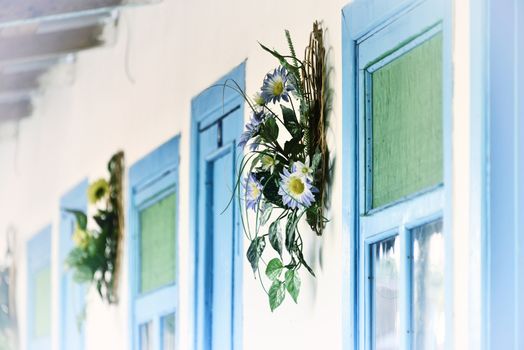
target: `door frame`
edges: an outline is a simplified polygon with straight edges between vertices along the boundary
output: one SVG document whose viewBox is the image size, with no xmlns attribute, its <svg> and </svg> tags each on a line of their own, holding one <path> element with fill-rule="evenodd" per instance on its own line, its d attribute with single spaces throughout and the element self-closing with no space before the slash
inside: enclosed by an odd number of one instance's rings
<svg viewBox="0 0 524 350">
<path fill-rule="evenodd" d="M 452 32 L 451 0 L 356 0 L 342 8 L 341 19 L 342 45 L 342 89 L 343 93 L 342 104 L 342 133 L 345 140 L 342 144 L 342 174 L 348 185 L 342 187 L 342 208 L 343 250 L 342 254 L 343 270 L 343 349 L 362 349 L 365 342 L 364 335 L 361 328 L 364 315 L 359 304 L 362 300 L 362 293 L 360 282 L 362 272 L 361 265 L 361 255 L 365 253 L 360 249 L 360 198 L 362 189 L 359 183 L 361 169 L 359 165 L 362 156 L 359 141 L 361 126 L 358 98 L 358 45 L 364 40 L 398 19 L 424 4 L 435 4 L 443 7 L 442 29 L 443 41 L 443 130 L 444 152 L 444 181 L 442 217 L 444 221 L 443 233 L 445 238 L 445 254 L 447 263 L 445 267 L 445 279 L 446 347 L 453 345 L 453 304 L 452 295 L 454 286 L 453 281 L 453 239 L 451 234 L 452 220 L 452 138 L 451 130 L 452 120 L 452 70 L 450 57 L 452 52 L 451 42 Z"/>
<path fill-rule="evenodd" d="M 69 305 L 66 296 L 70 293 L 76 293 L 83 298 L 82 302 L 86 308 L 86 302 L 87 286 L 74 281 L 72 272 L 68 270 L 64 264 L 67 257 L 74 244 L 72 240 L 72 232 L 65 226 L 69 221 L 70 217 L 74 221 L 74 215 L 64 210 L 71 209 L 80 210 L 86 213 L 88 204 L 87 195 L 87 191 L 89 184 L 86 177 L 63 195 L 60 199 L 59 247 L 58 262 L 59 266 L 58 270 L 59 278 L 59 324 L 59 349 L 66 350 L 65 337 L 66 333 L 76 332 L 77 324 L 67 324 L 67 314 L 74 305 Z M 77 332 L 81 346 L 79 350 L 85 349 L 85 324 L 81 324 L 81 329 Z M 67 290 L 67 279 L 73 284 L 73 289 Z"/>
<path fill-rule="evenodd" d="M 127 250 L 129 258 L 129 326 L 131 349 L 139 350 L 140 346 L 139 327 L 142 320 L 156 321 L 152 325 L 153 337 L 152 347 L 160 348 L 162 332 L 161 319 L 171 313 L 175 313 L 175 344 L 178 345 L 179 331 L 179 262 L 178 258 L 179 240 L 179 163 L 180 135 L 176 135 L 160 145 L 138 160 L 129 169 L 128 202 L 128 216 L 127 220 L 128 234 Z M 139 293 L 139 283 L 140 259 L 139 244 L 140 234 L 139 211 L 174 193 L 176 205 L 175 221 L 176 232 L 175 243 L 175 279 L 173 283 L 143 294 Z"/>
<path fill-rule="evenodd" d="M 190 259 L 193 263 L 189 265 L 193 270 L 189 272 L 192 277 L 191 283 L 193 292 L 190 294 L 192 309 L 190 313 L 190 324 L 192 328 L 192 343 L 193 349 L 200 349 L 198 339 L 204 335 L 203 329 L 203 323 L 199 314 L 199 305 L 203 302 L 202 297 L 203 293 L 199 289 L 199 271 L 204 261 L 198 257 L 203 253 L 199 244 L 202 239 L 202 234 L 199 230 L 199 176 L 200 172 L 199 165 L 199 124 L 206 119 L 220 118 L 227 106 L 238 104 L 243 116 L 244 102 L 242 96 L 231 88 L 223 88 L 224 84 L 232 86 L 236 83 L 241 90 L 245 90 L 245 73 L 246 61 L 243 62 L 192 99 L 191 104 L 191 133 L 190 156 L 190 204 L 190 251 L 192 255 Z M 232 342 L 235 349 L 242 349 L 242 302 L 242 268 L 235 269 L 233 292 L 236 305 L 234 314 L 233 337 Z M 234 234 L 239 241 L 239 249 L 243 252 L 241 232 L 238 228 Z M 241 266 L 242 261 L 236 254 L 233 259 L 233 266 Z M 243 131 L 243 123 L 239 125 L 238 136 Z M 209 105 L 218 107 L 209 109 Z"/>
</svg>

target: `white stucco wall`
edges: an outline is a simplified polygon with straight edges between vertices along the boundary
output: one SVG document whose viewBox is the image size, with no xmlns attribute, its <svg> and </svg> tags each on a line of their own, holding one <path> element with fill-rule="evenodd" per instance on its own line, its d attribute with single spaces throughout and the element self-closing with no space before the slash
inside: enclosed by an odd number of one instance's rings
<svg viewBox="0 0 524 350">
<path fill-rule="evenodd" d="M 343 179 L 341 175 L 342 115 L 341 90 L 341 9 L 347 0 L 297 0 L 256 2 L 241 0 L 197 0 L 191 1 L 165 0 L 159 4 L 122 10 L 115 45 L 79 53 L 74 63 L 58 67 L 47 76 L 33 116 L 21 122 L 18 137 L 10 136 L 14 130 L 12 125 L 0 125 L 0 233 L 12 226 L 17 229 L 18 255 L 18 311 L 20 318 L 22 349 L 26 342 L 26 244 L 28 239 L 49 223 L 53 224 L 53 348 L 58 348 L 59 332 L 57 327 L 59 306 L 57 249 L 60 197 L 85 177 L 94 179 L 103 174 L 107 160 L 119 148 L 126 152 L 126 164 L 130 165 L 175 135 L 181 134 L 179 218 L 179 348 L 190 349 L 192 333 L 191 283 L 192 259 L 190 249 L 190 107 L 192 98 L 226 73 L 246 59 L 247 90 L 251 94 L 260 87 L 264 74 L 278 63 L 259 48 L 257 41 L 282 50 L 287 48 L 282 30 L 290 29 L 300 54 L 306 45 L 313 20 L 323 20 L 333 69 L 334 104 L 329 133 L 330 148 L 335 160 L 331 220 L 322 239 L 310 235 L 306 241 L 307 258 L 311 261 L 317 274 L 316 280 L 303 273 L 300 301 L 296 306 L 289 299 L 272 314 L 266 297 L 244 259 L 243 308 L 243 349 L 342 349 L 344 331 L 342 317 L 349 312 L 343 302 L 344 278 L 344 244 L 341 212 Z M 449 91 L 453 112 L 451 150 L 453 163 L 451 191 L 454 199 L 449 209 L 453 233 L 448 239 L 449 272 L 447 326 L 450 348 L 477 349 L 480 341 L 481 314 L 480 297 L 481 264 L 480 217 L 478 213 L 475 182 L 470 181 L 480 172 L 478 127 L 479 91 L 471 83 L 478 74 L 475 58 L 476 46 L 467 44 L 478 25 L 471 11 L 470 2 L 443 0 L 453 4 L 453 91 Z M 86 323 L 86 349 L 130 349 L 127 256 L 124 256 L 120 286 L 120 305 L 110 308 L 100 303 L 95 293 L 90 293 Z"/>
<path fill-rule="evenodd" d="M 12 225 L 17 229 L 19 266 L 18 307 L 20 318 L 22 347 L 26 339 L 26 241 L 48 223 L 53 223 L 53 346 L 58 347 L 58 248 L 59 198 L 84 177 L 93 179 L 103 174 L 107 160 L 118 148 L 125 151 L 128 166 L 176 134 L 182 134 L 180 154 L 179 262 L 180 308 L 179 341 L 180 349 L 189 349 L 191 338 L 191 308 L 189 207 L 190 99 L 247 58 L 246 79 L 248 93 L 253 93 L 260 87 L 264 74 L 278 63 L 258 47 L 257 40 L 285 51 L 284 28 L 291 31 L 299 53 L 304 51 L 314 19 L 323 20 L 333 69 L 334 106 L 329 134 L 331 149 L 336 160 L 332 203 L 337 215 L 332 215 L 323 238 L 310 237 L 306 242 L 307 256 L 317 272 L 316 280 L 303 274 L 302 290 L 298 306 L 288 300 L 272 314 L 269 310 L 266 296 L 253 276 L 246 260 L 244 266 L 243 304 L 244 310 L 243 349 L 340 349 L 342 345 L 342 231 L 340 214 L 341 159 L 341 21 L 340 10 L 347 0 L 304 0 L 255 2 L 238 0 L 213 1 L 209 0 L 182 1 L 166 0 L 156 5 L 126 9 L 121 12 L 116 43 L 113 47 L 100 48 L 80 53 L 72 66 L 59 67 L 46 78 L 47 86 L 38 98 L 34 115 L 20 124 L 19 136 L 0 139 L 0 231 Z M 129 349 L 127 267 L 125 256 L 120 293 L 120 305 L 110 308 L 100 303 L 94 292 L 89 297 L 86 326 L 87 349 Z M 8 126 L 0 126 L 3 136 L 9 133 Z M 132 79 L 126 75 L 126 64 Z"/>
</svg>

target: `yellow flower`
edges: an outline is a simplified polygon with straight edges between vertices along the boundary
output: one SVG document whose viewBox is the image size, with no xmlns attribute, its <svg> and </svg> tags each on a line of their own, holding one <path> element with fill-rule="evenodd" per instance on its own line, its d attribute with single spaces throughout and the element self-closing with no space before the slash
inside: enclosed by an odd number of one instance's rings
<svg viewBox="0 0 524 350">
<path fill-rule="evenodd" d="M 87 247 L 89 237 L 87 232 L 77 227 L 72 237 L 73 240 L 76 245 L 77 246 L 83 248 Z"/>
<path fill-rule="evenodd" d="M 92 204 L 95 204 L 100 200 L 104 198 L 108 195 L 109 191 L 109 185 L 108 183 L 105 179 L 101 178 L 91 184 L 88 189 L 87 193 L 89 202 Z"/>
</svg>

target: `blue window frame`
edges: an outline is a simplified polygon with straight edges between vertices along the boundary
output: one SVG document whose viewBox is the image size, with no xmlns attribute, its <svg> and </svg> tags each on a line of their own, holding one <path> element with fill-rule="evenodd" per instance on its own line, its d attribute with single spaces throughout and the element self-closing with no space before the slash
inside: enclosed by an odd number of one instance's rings
<svg viewBox="0 0 524 350">
<path fill-rule="evenodd" d="M 51 226 L 47 226 L 35 235 L 27 244 L 27 262 L 28 266 L 27 301 L 27 344 L 29 350 L 47 350 L 51 349 L 51 320 L 52 300 L 51 293 L 52 277 L 50 260 L 51 256 Z"/>
<path fill-rule="evenodd" d="M 487 215 L 485 235 L 485 264 L 483 274 L 484 312 L 483 339 L 484 349 L 522 349 L 524 345 L 524 165 L 524 3 L 520 0 L 507 0 L 501 1 L 489 0 L 475 5 L 483 20 L 481 30 L 472 33 L 472 37 L 486 44 L 487 53 L 485 58 L 487 74 L 486 87 L 481 93 L 487 98 L 478 102 L 487 115 L 486 131 L 483 140 L 487 146 L 488 157 L 484 159 L 484 177 L 482 185 L 486 192 L 477 196 L 486 201 L 484 209 Z M 472 62 L 485 63 L 472 54 Z"/>
<path fill-rule="evenodd" d="M 177 214 L 178 192 L 179 136 L 173 138 L 134 164 L 129 171 L 130 190 L 129 197 L 129 228 L 130 236 L 128 249 L 130 260 L 131 330 L 133 350 L 147 350 L 172 349 L 176 342 L 178 295 L 178 272 L 177 253 L 178 219 Z"/>
<path fill-rule="evenodd" d="M 244 101 L 241 95 L 231 87 L 236 87 L 235 82 L 242 91 L 245 86 L 245 63 L 243 63 L 192 100 L 192 135 L 191 160 L 192 164 L 191 203 L 192 212 L 191 217 L 193 237 L 195 265 L 194 282 L 194 349 L 204 350 L 221 349 L 233 350 L 242 348 L 241 330 L 242 324 L 241 316 L 242 312 L 241 298 L 242 288 L 242 238 L 237 204 L 234 200 L 228 205 L 235 186 L 240 156 L 237 142 L 243 128 Z"/>
<path fill-rule="evenodd" d="M 69 209 L 80 210 L 86 213 L 87 207 L 87 194 L 88 182 L 86 178 L 78 184 L 64 195 L 60 198 L 60 207 L 61 211 L 60 215 L 59 261 L 60 281 L 59 298 L 60 302 L 59 319 L 59 329 L 60 349 L 64 350 L 73 349 L 81 350 L 84 349 L 84 330 L 83 323 L 86 299 L 85 301 L 87 286 L 84 284 L 79 284 L 73 281 L 72 273 L 65 264 L 66 259 L 74 244 L 72 237 L 76 228 L 76 221 L 74 216 L 64 210 Z"/>
<path fill-rule="evenodd" d="M 439 301 L 438 317 L 444 321 L 444 267 L 443 260 L 451 196 L 449 191 L 450 169 L 449 125 L 450 113 L 448 93 L 450 86 L 449 22 L 447 14 L 446 2 L 433 0 L 419 1 L 357 1 L 343 8 L 343 112 L 344 148 L 343 174 L 354 185 L 343 188 L 343 210 L 345 234 L 345 257 L 348 281 L 344 291 L 348 312 L 344 317 L 345 333 L 344 342 L 347 348 L 367 350 L 376 349 L 407 349 L 418 348 L 426 342 L 428 330 L 421 326 L 421 310 L 435 295 L 425 295 L 429 265 L 423 259 L 429 250 L 432 259 L 442 260 L 437 263 Z M 440 183 L 393 198 L 390 202 L 373 205 L 373 164 L 374 126 L 372 122 L 374 112 L 372 78 L 374 73 L 414 51 L 438 35 L 442 35 L 442 101 L 443 175 Z M 442 338 L 447 324 L 441 323 L 438 336 Z"/>
</svg>

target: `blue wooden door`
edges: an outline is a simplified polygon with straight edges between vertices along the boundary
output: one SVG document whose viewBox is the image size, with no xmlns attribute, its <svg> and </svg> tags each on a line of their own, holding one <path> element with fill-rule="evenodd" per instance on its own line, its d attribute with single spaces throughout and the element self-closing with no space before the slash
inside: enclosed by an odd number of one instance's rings
<svg viewBox="0 0 524 350">
<path fill-rule="evenodd" d="M 242 98 L 229 90 L 225 99 L 221 97 L 226 91 L 221 87 L 216 87 L 206 91 L 193 101 L 193 112 L 201 112 L 193 115 L 195 123 L 194 133 L 197 143 L 197 171 L 198 181 L 197 185 L 198 201 L 196 213 L 197 242 L 196 247 L 197 270 L 196 277 L 197 293 L 196 348 L 206 350 L 217 349 L 224 350 L 235 349 L 240 346 L 239 333 L 240 309 L 241 245 L 238 225 L 239 221 L 237 206 L 235 200 L 231 201 L 237 177 L 237 164 L 239 153 L 236 143 L 242 130 L 243 120 Z M 238 82 L 243 80 L 243 65 L 229 75 Z"/>
<path fill-rule="evenodd" d="M 74 216 L 63 209 L 71 209 L 85 211 L 87 210 L 87 199 L 86 194 L 88 183 L 86 179 L 72 189 L 61 198 L 60 205 L 61 209 L 59 250 L 60 260 L 60 312 L 59 317 L 60 349 L 65 350 L 73 349 L 78 350 L 84 349 L 84 322 L 85 298 L 87 287 L 85 284 L 79 284 L 74 281 L 72 277 L 72 271 L 65 266 L 65 261 L 74 244 L 72 237 L 76 228 L 76 221 Z"/>
</svg>

